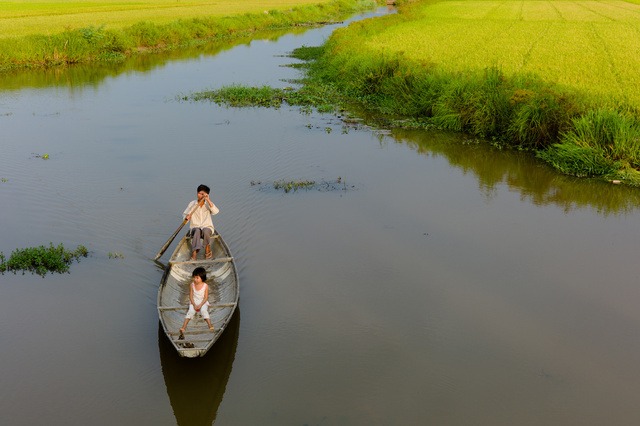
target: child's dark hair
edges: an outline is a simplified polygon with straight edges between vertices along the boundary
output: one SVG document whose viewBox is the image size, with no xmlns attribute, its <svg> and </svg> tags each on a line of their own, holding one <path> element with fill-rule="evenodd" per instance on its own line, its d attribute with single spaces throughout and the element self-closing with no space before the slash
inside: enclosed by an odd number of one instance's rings
<svg viewBox="0 0 640 426">
<path fill-rule="evenodd" d="M 203 280 L 201 281 L 206 282 L 207 278 L 205 269 L 201 267 L 196 267 L 198 268 L 195 268 L 192 274 L 192 277 L 198 276 Z"/>
<path fill-rule="evenodd" d="M 210 193 L 210 188 L 207 186 L 203 184 L 202 184 L 198 186 L 197 191 L 198 192 L 203 191 L 208 194 Z"/>
</svg>

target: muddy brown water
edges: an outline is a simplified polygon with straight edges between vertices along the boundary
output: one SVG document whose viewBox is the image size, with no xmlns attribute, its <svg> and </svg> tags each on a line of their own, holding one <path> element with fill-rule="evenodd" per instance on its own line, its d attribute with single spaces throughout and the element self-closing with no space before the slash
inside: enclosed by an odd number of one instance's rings
<svg viewBox="0 0 640 426">
<path fill-rule="evenodd" d="M 6 274 L 0 276 L 0 415 L 3 424 L 308 425 L 404 425 L 427 424 L 488 425 L 638 424 L 640 371 L 639 200 L 639 190 L 557 175 L 527 153 L 506 152 L 469 142 L 460 136 L 412 131 L 382 131 L 359 125 L 346 126 L 336 115 L 302 114 L 296 109 L 234 109 L 203 103 L 175 102 L 175 95 L 233 83 L 281 86 L 298 75 L 283 55 L 301 45 L 319 45 L 335 26 L 235 43 L 138 58 L 126 63 L 3 76 L 0 80 L 0 250 L 9 255 L 13 249 L 50 243 L 87 246 L 92 255 L 71 267 L 71 274 L 39 276 Z M 180 222 L 180 215 L 200 183 L 208 183 L 220 212 L 213 220 L 235 254 L 241 277 L 240 309 L 228 330 L 207 357 L 197 360 L 178 359 L 160 333 L 155 299 L 163 268 L 152 259 Z M 269 188 L 279 178 L 336 182 L 339 176 L 342 188 L 282 193 Z M 124 258 L 108 258 L 116 251 Z"/>
</svg>

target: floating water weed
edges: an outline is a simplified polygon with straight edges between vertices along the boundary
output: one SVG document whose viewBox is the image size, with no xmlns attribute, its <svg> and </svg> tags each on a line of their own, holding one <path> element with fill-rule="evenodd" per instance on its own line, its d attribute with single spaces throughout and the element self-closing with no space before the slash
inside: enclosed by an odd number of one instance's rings
<svg viewBox="0 0 640 426">
<path fill-rule="evenodd" d="M 293 191 L 301 190 L 302 189 L 307 190 L 311 189 L 314 185 L 316 181 L 304 180 L 299 181 L 295 180 L 283 180 L 285 179 L 273 182 L 273 187 L 277 190 L 281 189 L 286 193 Z"/>
<path fill-rule="evenodd" d="M 297 90 L 290 88 L 273 88 L 268 86 L 254 87 L 234 84 L 217 89 L 195 92 L 188 95 L 180 95 L 175 98 L 179 101 L 207 101 L 234 107 L 258 107 L 279 108 L 285 103 L 294 106 L 300 106 L 301 113 L 310 113 L 313 106 L 321 113 L 329 113 L 335 111 L 336 105 L 341 98 L 335 90 L 329 85 L 309 85 Z"/>
<path fill-rule="evenodd" d="M 260 186 L 259 190 L 267 190 L 272 188 L 279 192 L 281 190 L 285 193 L 295 192 L 299 190 L 303 190 L 307 191 L 313 189 L 322 192 L 341 190 L 356 190 L 356 185 L 347 185 L 346 180 L 339 176 L 337 180 L 324 180 L 319 181 L 309 180 L 295 180 L 283 179 L 273 182 L 274 183 Z M 251 181 L 251 186 L 261 185 L 261 181 Z"/>
<path fill-rule="evenodd" d="M 13 251 L 9 260 L 7 260 L 2 252 L 0 252 L 0 274 L 9 271 L 15 273 L 21 270 L 23 274 L 27 271 L 43 276 L 48 272 L 64 273 L 69 271 L 69 265 L 74 260 L 79 261 L 80 257 L 88 257 L 88 249 L 80 244 L 74 252 L 66 250 L 62 244 L 55 247 L 50 243 L 49 247 L 42 246 L 30 248 L 20 249 Z"/>
</svg>

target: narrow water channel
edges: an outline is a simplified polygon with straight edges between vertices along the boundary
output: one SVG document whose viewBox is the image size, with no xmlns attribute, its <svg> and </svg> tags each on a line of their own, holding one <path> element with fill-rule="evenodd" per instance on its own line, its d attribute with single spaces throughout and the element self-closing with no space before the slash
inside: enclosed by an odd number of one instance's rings
<svg viewBox="0 0 640 426">
<path fill-rule="evenodd" d="M 640 379 L 640 270 L 635 250 L 640 239 L 639 190 L 558 175 L 526 153 L 506 152 L 447 134 L 373 129 L 361 124 L 346 125 L 336 115 L 306 114 L 286 106 L 278 110 L 227 108 L 206 103 L 176 102 L 175 95 L 235 83 L 284 87 L 298 72 L 282 66 L 295 60 L 283 56 L 297 47 L 319 45 L 336 25 L 289 34 L 265 35 L 250 41 L 136 58 L 124 64 L 22 73 L 0 77 L 0 249 L 7 257 L 15 248 L 62 243 L 69 248 L 85 244 L 92 254 L 63 275 L 0 275 L 0 416 L 3 424 L 306 425 L 401 425 L 434 424 L 499 425 L 638 424 L 637 396 Z M 211 198 L 221 210 L 213 221 L 237 258 L 241 283 L 240 309 L 227 331 L 204 359 L 179 359 L 159 331 L 156 298 L 163 268 L 152 259 L 181 222 L 180 215 L 202 182 L 212 186 Z M 274 180 L 305 179 L 333 185 L 289 193 L 273 190 Z M 367 16 L 387 13 L 385 7 Z"/>
</svg>

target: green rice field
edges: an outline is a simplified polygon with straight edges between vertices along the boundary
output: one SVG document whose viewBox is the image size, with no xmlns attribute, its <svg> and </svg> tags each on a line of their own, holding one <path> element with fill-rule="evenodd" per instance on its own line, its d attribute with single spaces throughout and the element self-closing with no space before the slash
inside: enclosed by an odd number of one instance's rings
<svg viewBox="0 0 640 426">
<path fill-rule="evenodd" d="M 165 0 L 95 0 L 91 1 L 53 0 L 26 1 L 21 0 L 0 0 L 0 37 L 20 37 L 33 34 L 57 34 L 67 29 L 74 29 L 92 26 L 104 26 L 109 29 L 117 29 L 130 26 L 141 21 L 152 21 L 157 24 L 168 23 L 176 20 L 208 16 L 215 17 L 239 15 L 247 13 L 262 13 L 273 10 L 284 10 L 306 5 L 328 3 L 330 0 L 238 0 L 217 2 L 209 1 Z"/>
<path fill-rule="evenodd" d="M 640 104 L 640 4 L 627 1 L 486 1 L 444 0 L 435 2 L 425 2 L 413 8 L 411 20 L 388 26 L 374 34 L 368 33 L 362 44 L 372 51 L 386 54 L 401 53 L 405 58 L 433 63 L 444 71 L 476 70 L 494 66 L 500 69 L 507 75 L 520 74 L 534 74 L 548 81 L 574 88 L 621 103 Z"/>
</svg>

